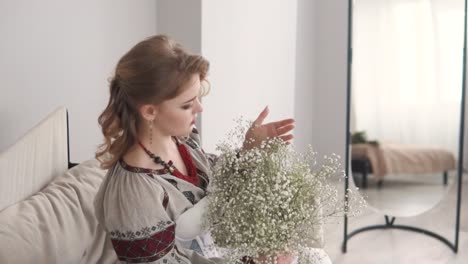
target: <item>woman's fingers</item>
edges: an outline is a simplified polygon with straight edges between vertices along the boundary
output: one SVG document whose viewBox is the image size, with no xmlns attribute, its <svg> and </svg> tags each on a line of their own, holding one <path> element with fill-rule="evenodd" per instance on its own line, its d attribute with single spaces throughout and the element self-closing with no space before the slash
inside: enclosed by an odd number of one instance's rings
<svg viewBox="0 0 468 264">
<path fill-rule="evenodd" d="M 294 129 L 296 127 L 292 124 L 288 125 L 287 125 L 276 129 L 278 136 L 284 135 L 285 134 Z"/>
<path fill-rule="evenodd" d="M 279 138 L 283 139 L 281 140 L 288 142 L 286 143 L 290 143 L 289 141 L 293 139 L 295 137 L 291 134 L 287 134 L 289 135 L 280 136 Z"/>
<path fill-rule="evenodd" d="M 262 111 L 254 122 L 253 126 L 258 126 L 262 125 L 266 117 L 268 116 L 269 110 L 268 106 L 266 106 L 263 111 Z"/>
<path fill-rule="evenodd" d="M 295 123 L 295 120 L 290 118 L 291 119 L 286 119 L 270 123 L 271 124 L 276 128 L 278 128 L 289 125 Z"/>
</svg>

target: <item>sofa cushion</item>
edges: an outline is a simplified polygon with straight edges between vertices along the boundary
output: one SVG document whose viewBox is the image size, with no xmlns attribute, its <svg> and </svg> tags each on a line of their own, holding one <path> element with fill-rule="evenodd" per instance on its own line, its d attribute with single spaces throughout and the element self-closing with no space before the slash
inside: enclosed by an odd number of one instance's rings
<svg viewBox="0 0 468 264">
<path fill-rule="evenodd" d="M 0 263 L 115 263 L 117 258 L 104 231 L 98 224 L 94 214 L 93 200 L 101 182 L 105 175 L 105 171 L 99 168 L 99 162 L 94 159 L 82 163 L 56 178 L 42 190 L 26 200 L 17 203 L 0 212 Z"/>
</svg>

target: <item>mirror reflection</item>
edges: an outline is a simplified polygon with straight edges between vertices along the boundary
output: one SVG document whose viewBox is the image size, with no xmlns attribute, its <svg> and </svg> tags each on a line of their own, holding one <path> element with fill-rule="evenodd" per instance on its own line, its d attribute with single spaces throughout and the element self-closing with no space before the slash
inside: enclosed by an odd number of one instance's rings
<svg viewBox="0 0 468 264">
<path fill-rule="evenodd" d="M 464 0 L 355 0 L 353 8 L 353 18 L 351 108 L 351 168 L 354 182 L 372 206 L 385 213 L 394 216 L 407 216 L 416 215 L 428 210 L 440 201 L 456 177 L 460 122 L 463 64 Z"/>
</svg>

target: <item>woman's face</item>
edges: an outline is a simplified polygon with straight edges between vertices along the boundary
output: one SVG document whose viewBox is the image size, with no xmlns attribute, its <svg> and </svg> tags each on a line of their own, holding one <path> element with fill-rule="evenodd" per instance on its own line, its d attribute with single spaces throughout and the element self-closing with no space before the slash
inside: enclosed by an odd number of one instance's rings
<svg viewBox="0 0 468 264">
<path fill-rule="evenodd" d="M 197 114 L 203 111 L 203 108 L 199 100 L 201 88 L 200 79 L 198 74 L 194 74 L 188 82 L 182 88 L 183 92 L 174 98 L 165 101 L 160 104 L 158 108 L 158 112 L 155 121 L 155 127 L 161 130 L 165 134 L 173 136 L 188 136 L 194 127 Z"/>
</svg>

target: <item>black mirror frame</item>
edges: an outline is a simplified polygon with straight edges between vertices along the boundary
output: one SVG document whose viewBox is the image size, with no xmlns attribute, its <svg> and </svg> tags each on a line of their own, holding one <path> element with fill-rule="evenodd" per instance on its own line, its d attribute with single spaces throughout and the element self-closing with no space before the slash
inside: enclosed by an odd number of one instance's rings
<svg viewBox="0 0 468 264">
<path fill-rule="evenodd" d="M 385 215 L 385 224 L 367 226 L 359 228 L 350 232 L 348 230 L 348 218 L 346 214 L 344 216 L 344 236 L 341 249 L 343 253 L 347 253 L 347 244 L 350 238 L 359 233 L 366 231 L 380 229 L 398 229 L 412 231 L 428 235 L 439 240 L 445 244 L 456 253 L 458 252 L 459 242 L 460 217 L 463 170 L 464 138 L 465 104 L 466 77 L 467 37 L 467 4 L 468 0 L 465 0 L 464 25 L 464 38 L 463 59 L 462 90 L 459 137 L 459 147 L 457 179 L 456 223 L 455 224 L 455 238 L 453 242 L 442 236 L 431 231 L 412 226 L 404 225 L 394 225 L 395 217 Z M 347 60 L 348 64 L 347 71 L 347 77 L 346 128 L 345 135 L 346 139 L 345 154 L 345 171 L 346 175 L 344 183 L 345 190 L 344 191 L 347 195 L 349 187 L 349 171 L 350 166 L 349 161 L 349 150 L 351 136 L 350 133 L 350 118 L 351 96 L 351 79 L 353 51 L 352 47 L 353 5 L 353 0 L 348 0 L 348 52 Z M 349 197 L 345 194 L 344 202 L 346 206 Z"/>
</svg>

